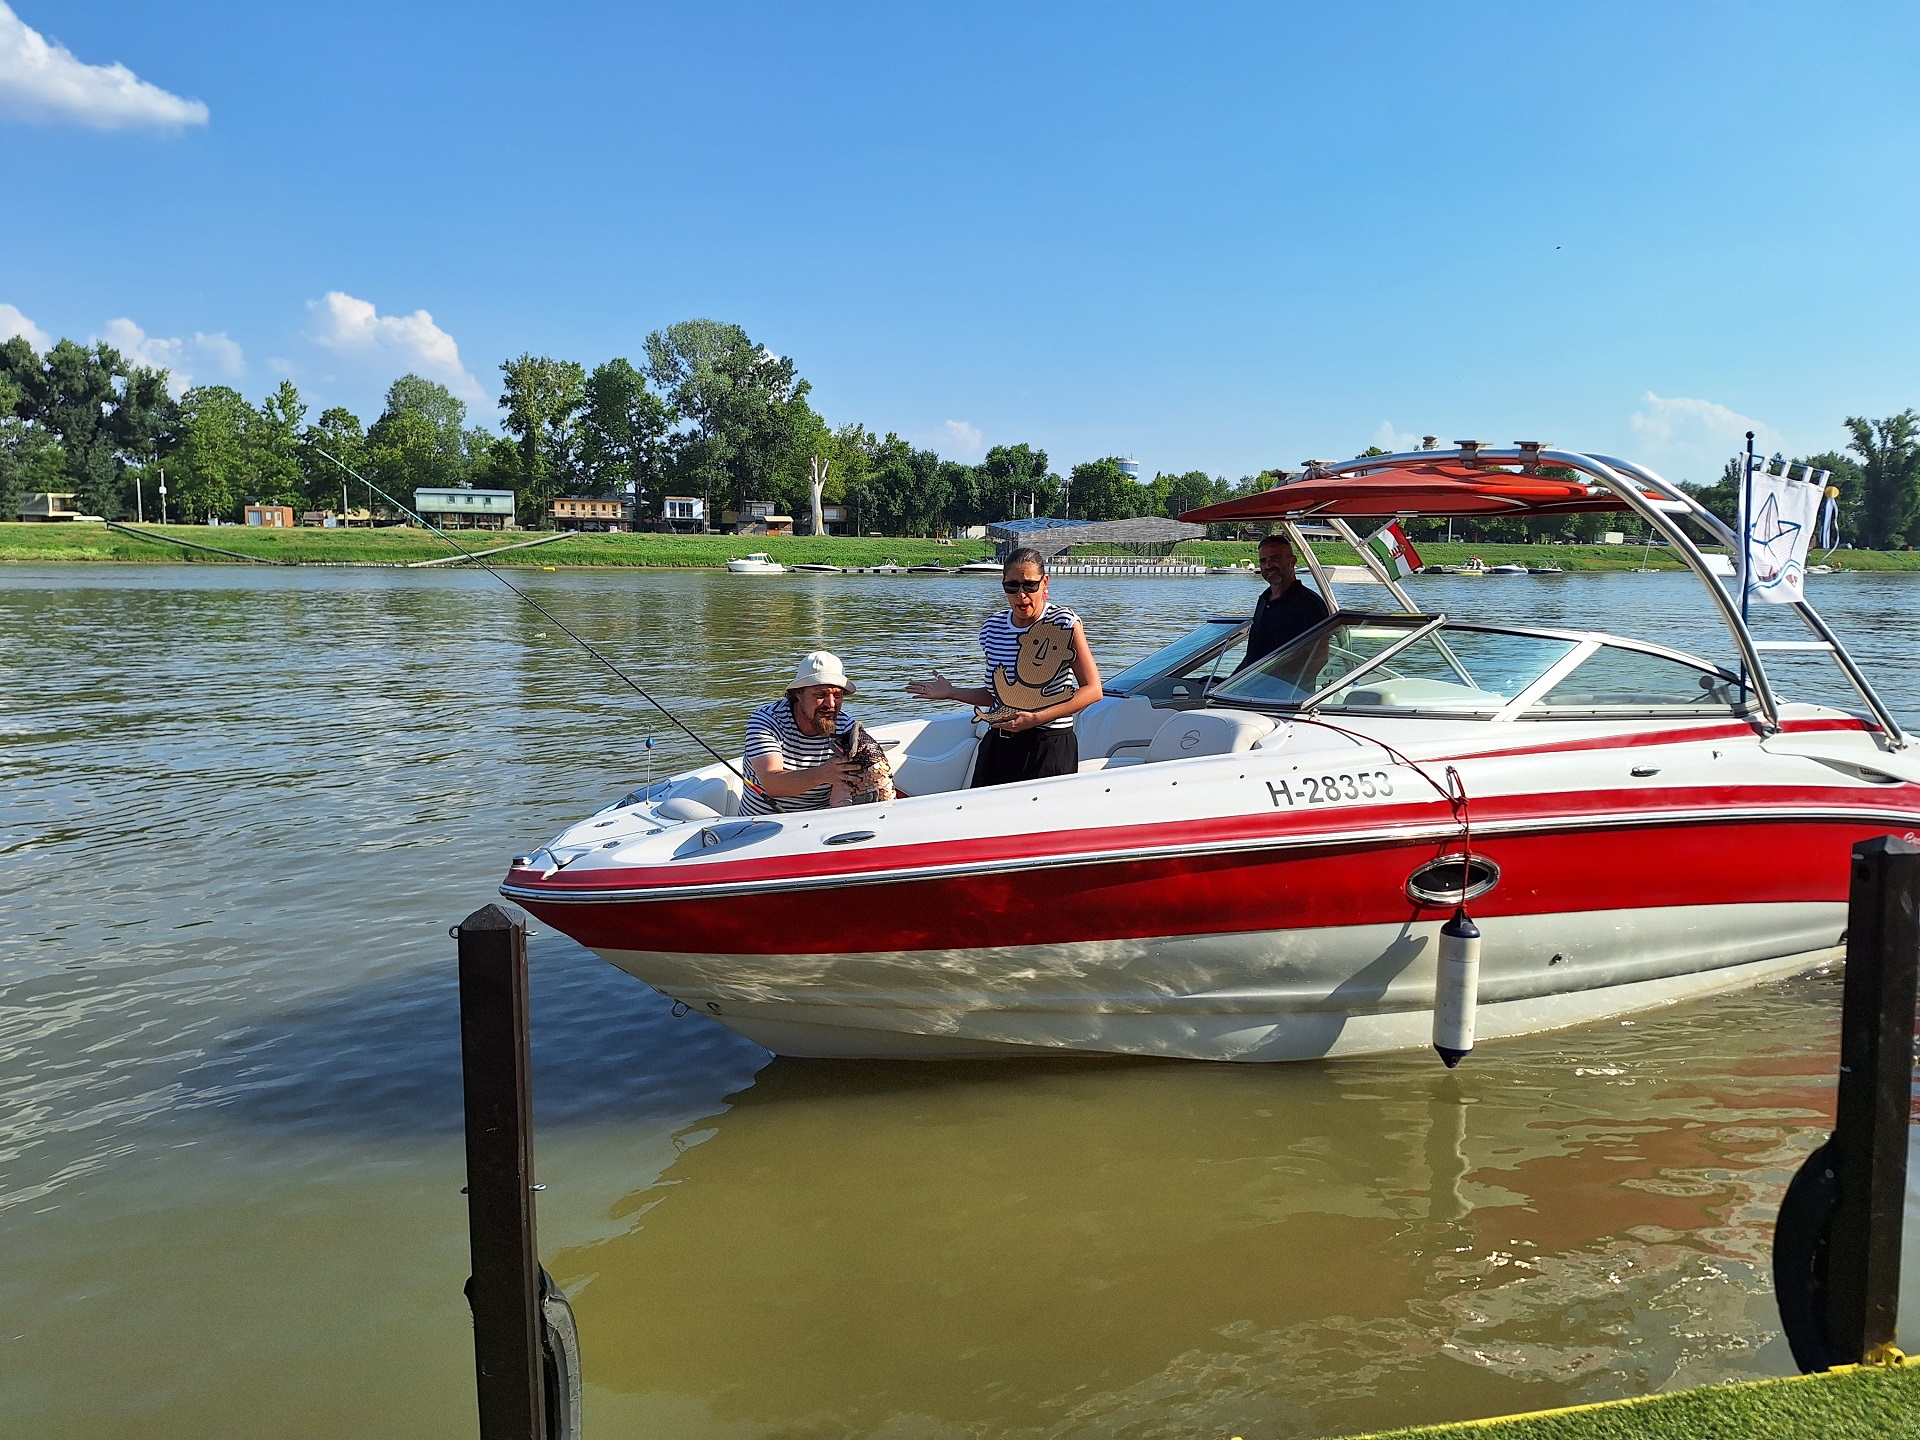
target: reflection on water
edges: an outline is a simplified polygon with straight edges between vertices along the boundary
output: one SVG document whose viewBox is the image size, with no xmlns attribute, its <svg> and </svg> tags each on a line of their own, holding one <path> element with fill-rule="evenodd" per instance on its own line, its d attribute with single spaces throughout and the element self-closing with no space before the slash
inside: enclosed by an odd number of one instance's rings
<svg viewBox="0 0 1920 1440">
<path fill-rule="evenodd" d="M 1564 1036 L 1483 1045 L 1456 1076 L 1422 1055 L 1276 1068 L 1090 1061 L 884 1065 L 775 1061 L 547 933 L 533 940 L 543 1250 L 579 1302 L 594 1435 L 1316 1434 L 1535 1406 L 1787 1368 L 1765 1283 L 1766 1228 L 1787 1174 L 1825 1124 L 1838 984 L 1829 974 Z M 490 898 L 506 859 L 640 779 L 651 733 L 657 774 L 696 753 L 482 576 L 181 567 L 0 570 L 0 864 L 10 922 L 0 940 L 0 1238 L 8 1257 L 0 1405 L 25 1434 L 468 1435 L 473 1424 L 450 924 Z M 951 580 L 553 573 L 522 582 L 729 748 L 749 705 L 777 692 L 799 652 L 824 645 L 847 658 L 869 719 L 909 713 L 898 685 L 934 667 L 967 676 L 991 583 Z M 1712 620 L 1675 575 L 1420 583 L 1434 608 L 1580 626 L 1658 615 L 1654 637 L 1718 653 Z M 1062 582 L 1106 666 L 1115 670 L 1205 614 L 1245 608 L 1245 580 Z M 1920 709 L 1910 579 L 1845 575 L 1818 596 L 1906 716 Z"/>
<path fill-rule="evenodd" d="M 1560 1037 L 1505 1044 L 1453 1074 L 1422 1055 L 1274 1068 L 1064 1060 L 989 1066 L 774 1061 L 655 1183 L 620 1202 L 628 1228 L 554 1257 L 600 1358 L 595 1383 L 626 1394 L 697 1398 L 712 1421 L 784 1434 L 1325 1434 L 1435 1418 L 1530 1408 L 1675 1384 L 1779 1372 L 1788 1363 L 1762 1288 L 1772 1204 L 1823 1110 L 1832 1058 L 1814 1042 L 1837 996 L 1837 977 L 1818 974 L 1735 999 Z"/>
</svg>

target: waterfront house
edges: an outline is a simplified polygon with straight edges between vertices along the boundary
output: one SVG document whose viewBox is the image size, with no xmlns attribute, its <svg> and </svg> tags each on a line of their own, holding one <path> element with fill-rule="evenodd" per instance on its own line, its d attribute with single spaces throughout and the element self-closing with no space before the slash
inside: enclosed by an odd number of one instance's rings
<svg viewBox="0 0 1920 1440">
<path fill-rule="evenodd" d="M 689 533 L 704 532 L 708 529 L 704 500 L 698 497 L 666 496 L 663 502 L 663 519 L 668 529 L 676 533 Z"/>
<path fill-rule="evenodd" d="M 71 492 L 38 492 L 27 495 L 19 505 L 18 518 L 24 522 L 70 521 L 82 518 L 80 513 L 71 506 L 75 495 Z"/>
<path fill-rule="evenodd" d="M 550 519 L 554 529 L 606 531 L 625 531 L 628 527 L 628 513 L 626 503 L 616 498 L 576 497 L 557 497 L 550 502 Z"/>
<path fill-rule="evenodd" d="M 724 510 L 721 517 L 723 527 L 731 528 L 738 535 L 793 535 L 793 516 L 778 513 L 778 502 L 763 500 L 747 501 L 741 510 Z"/>
<path fill-rule="evenodd" d="M 515 491 L 446 487 L 414 490 L 414 510 L 429 523 L 441 529 L 516 529 Z"/>
<path fill-rule="evenodd" d="M 295 514 L 291 506 L 254 503 L 244 506 L 243 519 L 246 525 L 279 528 L 293 528 L 295 524 Z"/>
</svg>

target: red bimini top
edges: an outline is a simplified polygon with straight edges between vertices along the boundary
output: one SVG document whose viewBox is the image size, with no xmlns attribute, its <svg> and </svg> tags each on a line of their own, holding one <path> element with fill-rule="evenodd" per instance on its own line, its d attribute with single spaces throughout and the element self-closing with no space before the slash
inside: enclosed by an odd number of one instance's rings
<svg viewBox="0 0 1920 1440">
<path fill-rule="evenodd" d="M 1628 503 L 1606 487 L 1582 481 L 1448 460 L 1399 466 L 1357 474 L 1298 479 L 1263 492 L 1184 512 L 1179 519 L 1195 523 L 1336 517 L 1516 515 L 1553 514 L 1628 510 Z"/>
</svg>

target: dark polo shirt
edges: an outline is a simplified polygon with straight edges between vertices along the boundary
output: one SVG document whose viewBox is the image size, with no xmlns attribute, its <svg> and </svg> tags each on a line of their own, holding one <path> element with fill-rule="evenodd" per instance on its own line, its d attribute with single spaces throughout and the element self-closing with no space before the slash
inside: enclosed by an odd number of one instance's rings
<svg viewBox="0 0 1920 1440">
<path fill-rule="evenodd" d="M 1328 608 L 1321 596 L 1297 579 L 1276 599 L 1272 597 L 1270 589 L 1262 591 L 1256 603 L 1242 668 L 1266 656 L 1313 627 L 1329 614 Z"/>
</svg>

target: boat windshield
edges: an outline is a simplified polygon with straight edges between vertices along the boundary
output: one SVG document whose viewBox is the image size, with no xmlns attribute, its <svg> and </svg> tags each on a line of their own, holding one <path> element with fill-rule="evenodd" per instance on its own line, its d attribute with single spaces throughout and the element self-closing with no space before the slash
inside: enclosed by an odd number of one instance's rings
<svg viewBox="0 0 1920 1440">
<path fill-rule="evenodd" d="M 1231 643 L 1243 635 L 1249 623 L 1246 619 L 1222 617 L 1210 620 L 1104 681 L 1102 690 L 1111 695 L 1130 695 L 1144 692 L 1162 677 L 1187 677 L 1196 666 L 1211 669 Z"/>
<path fill-rule="evenodd" d="M 1408 711 L 1490 716 L 1532 687 L 1581 643 L 1577 638 L 1442 625 L 1439 616 L 1336 616 L 1217 686 L 1209 698 L 1226 704 L 1295 708 L 1314 698 L 1317 710 Z"/>
<path fill-rule="evenodd" d="M 1752 699 L 1735 674 L 1686 656 L 1601 635 L 1514 630 L 1449 623 L 1439 616 L 1359 615 L 1343 612 L 1212 688 L 1208 701 L 1266 709 L 1302 708 L 1361 713 L 1417 713 L 1489 718 L 1505 710 L 1510 718 L 1530 720 L 1745 713 Z"/>
</svg>

